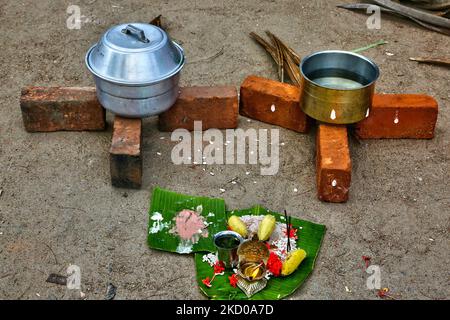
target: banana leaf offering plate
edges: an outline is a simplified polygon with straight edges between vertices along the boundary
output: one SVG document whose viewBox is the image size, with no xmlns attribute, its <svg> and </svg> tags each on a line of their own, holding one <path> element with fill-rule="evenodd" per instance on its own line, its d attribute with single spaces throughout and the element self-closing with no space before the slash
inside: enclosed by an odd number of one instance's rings
<svg viewBox="0 0 450 320">
<path fill-rule="evenodd" d="M 291 230 L 289 235 L 293 243 L 291 243 L 291 252 L 296 252 L 296 250 L 305 250 L 306 256 L 295 271 L 286 276 L 280 274 L 276 276 L 273 274 L 266 278 L 268 281 L 264 288 L 249 297 L 246 294 L 239 286 L 234 287 L 233 283 L 236 276 L 236 270 L 225 270 L 223 276 L 216 276 L 210 287 L 204 285 L 204 279 L 211 276 L 212 272 L 209 264 L 203 261 L 208 260 L 203 253 L 195 253 L 195 260 L 197 272 L 197 281 L 200 289 L 205 295 L 211 299 L 220 300 L 241 299 L 264 300 L 277 300 L 285 298 L 296 291 L 303 283 L 312 271 L 326 230 L 326 226 L 291 217 Z M 265 216 L 270 215 L 276 218 L 277 227 L 285 224 L 285 217 L 278 213 L 266 209 L 260 206 L 256 206 L 249 209 L 231 211 L 227 212 L 227 216 L 238 216 L 248 223 L 249 220 L 256 222 Z M 272 257 L 276 254 L 284 258 L 290 254 L 284 250 L 284 238 L 272 243 L 269 238 L 268 244 L 271 245 L 271 257 L 267 263 L 270 267 Z M 275 248 L 274 243 L 279 246 L 278 250 Z M 254 219 L 248 218 L 255 215 Z M 282 232 L 287 229 L 281 228 Z M 276 233 L 276 228 L 272 233 Z"/>
<path fill-rule="evenodd" d="M 226 214 L 224 200 L 204 197 L 196 197 L 178 194 L 167 190 L 156 188 L 153 192 L 150 207 L 149 216 L 148 239 L 148 244 L 151 248 L 160 250 L 185 254 L 202 251 L 213 252 L 215 249 L 212 239 L 215 233 L 224 229 Z"/>
<path fill-rule="evenodd" d="M 188 196 L 157 188 L 153 192 L 149 214 L 148 243 L 151 248 L 184 254 L 193 253 L 197 272 L 196 280 L 201 292 L 211 299 L 220 300 L 243 299 L 266 300 L 276 300 L 284 298 L 295 292 L 303 283 L 312 271 L 326 230 L 325 226 L 283 215 L 258 206 L 243 210 L 226 211 L 225 202 L 221 199 Z M 214 235 L 229 229 L 245 239 L 238 247 L 239 263 L 232 267 L 218 259 L 217 248 L 214 243 Z"/>
</svg>

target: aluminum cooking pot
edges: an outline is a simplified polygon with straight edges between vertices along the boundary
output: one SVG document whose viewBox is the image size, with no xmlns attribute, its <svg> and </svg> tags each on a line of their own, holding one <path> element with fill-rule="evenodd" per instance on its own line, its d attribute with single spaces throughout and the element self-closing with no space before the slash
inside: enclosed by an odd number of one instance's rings
<svg viewBox="0 0 450 320">
<path fill-rule="evenodd" d="M 96 85 L 98 99 L 104 108 L 120 116 L 135 118 L 147 117 L 159 114 L 170 108 L 175 102 L 179 94 L 179 74 L 185 63 L 185 59 L 183 49 L 169 38 L 163 30 L 153 25 L 140 23 L 116 25 L 104 33 L 99 42 L 90 48 L 86 55 L 85 61 L 88 68 L 93 75 Z"/>
<path fill-rule="evenodd" d="M 309 116 L 322 122 L 337 124 L 348 124 L 358 122 L 362 120 L 369 115 L 375 86 L 375 82 L 379 76 L 379 69 L 377 65 L 367 58 L 355 53 L 343 51 L 321 51 L 310 55 L 304 58 L 300 65 L 301 77 L 301 100 L 300 105 L 303 111 Z"/>
</svg>

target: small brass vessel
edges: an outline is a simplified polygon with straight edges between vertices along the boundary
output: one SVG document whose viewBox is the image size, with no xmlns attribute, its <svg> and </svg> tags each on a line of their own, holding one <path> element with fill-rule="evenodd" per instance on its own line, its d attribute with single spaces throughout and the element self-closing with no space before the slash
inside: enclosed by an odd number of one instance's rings
<svg viewBox="0 0 450 320">
<path fill-rule="evenodd" d="M 238 271 L 238 275 L 242 278 L 249 282 L 260 281 L 265 277 L 266 273 L 266 264 L 268 260 L 270 254 L 269 250 L 264 242 L 256 240 L 247 240 L 241 244 L 238 248 L 237 253 L 239 258 Z"/>
<path fill-rule="evenodd" d="M 264 278 L 266 274 L 266 268 L 265 264 L 261 261 L 260 263 L 254 262 L 241 261 L 239 264 L 238 269 L 238 275 L 245 279 L 246 280 L 251 282 L 256 281 L 258 281 Z"/>
<path fill-rule="evenodd" d="M 270 254 L 269 250 L 264 242 L 256 240 L 247 240 L 239 245 L 237 252 L 239 258 L 239 262 L 245 261 L 246 262 L 254 262 L 258 263 L 263 262 L 266 264 Z"/>
</svg>

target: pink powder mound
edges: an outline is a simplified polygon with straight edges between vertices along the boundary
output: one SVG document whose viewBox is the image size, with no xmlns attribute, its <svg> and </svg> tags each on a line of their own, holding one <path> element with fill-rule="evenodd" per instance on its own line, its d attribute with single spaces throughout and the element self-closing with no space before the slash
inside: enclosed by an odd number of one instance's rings
<svg viewBox="0 0 450 320">
<path fill-rule="evenodd" d="M 200 214 L 195 211 L 185 209 L 179 212 L 175 218 L 176 225 L 174 231 L 179 235 L 181 239 L 186 240 L 190 240 L 194 242 L 198 241 L 199 235 L 206 237 L 208 236 L 208 232 L 205 224 L 204 219 Z"/>
</svg>

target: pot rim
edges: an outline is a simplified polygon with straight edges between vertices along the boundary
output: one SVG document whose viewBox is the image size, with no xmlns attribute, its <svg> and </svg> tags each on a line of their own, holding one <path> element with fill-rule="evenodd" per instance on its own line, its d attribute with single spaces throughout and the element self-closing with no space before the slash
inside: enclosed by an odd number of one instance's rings
<svg viewBox="0 0 450 320">
<path fill-rule="evenodd" d="M 240 242 L 238 246 L 236 246 L 236 248 L 246 240 L 238 233 L 234 231 L 228 230 L 223 230 L 225 231 L 220 231 L 213 235 L 213 241 L 217 248 L 216 241 L 219 237 L 226 236 L 233 236 L 237 238 Z"/>
<path fill-rule="evenodd" d="M 340 50 L 322 50 L 324 51 L 319 51 L 308 55 L 301 60 L 299 67 L 302 77 L 311 83 L 321 88 L 338 91 L 355 91 L 363 89 L 372 86 L 378 79 L 380 75 L 380 70 L 376 63 L 372 60 L 364 56 L 350 51 Z M 373 67 L 375 71 L 375 75 L 374 79 L 367 84 L 358 88 L 343 88 L 335 89 L 337 88 L 332 88 L 318 84 L 312 80 L 304 74 L 303 69 L 304 64 L 308 62 L 312 57 L 319 55 L 326 54 L 330 53 L 338 53 L 342 54 L 351 55 L 363 60 L 368 63 Z"/>
<path fill-rule="evenodd" d="M 93 75 L 101 79 L 109 82 L 113 84 L 135 87 L 147 86 L 161 82 L 170 78 L 181 71 L 185 64 L 186 60 L 184 53 L 184 51 L 181 46 L 174 41 L 172 42 L 181 54 L 182 61 L 176 69 L 170 73 L 161 78 L 155 79 L 150 82 L 143 82 L 123 81 L 115 79 L 102 75 L 98 73 L 93 70 L 89 63 L 89 58 L 92 51 L 98 44 L 97 43 L 90 47 L 85 56 L 85 65 Z"/>
</svg>

